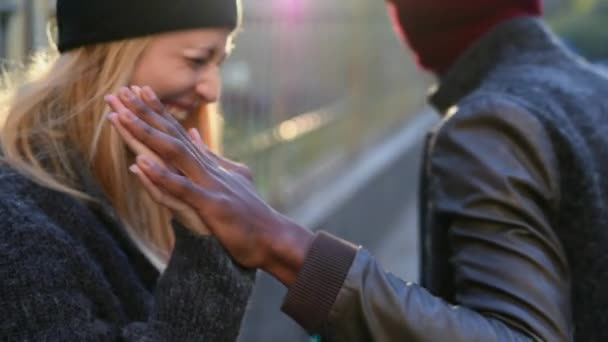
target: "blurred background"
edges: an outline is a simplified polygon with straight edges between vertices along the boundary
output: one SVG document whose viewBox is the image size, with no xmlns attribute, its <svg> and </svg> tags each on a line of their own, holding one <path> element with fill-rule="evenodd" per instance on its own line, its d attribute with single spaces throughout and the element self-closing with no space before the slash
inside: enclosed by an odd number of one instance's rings
<svg viewBox="0 0 608 342">
<path fill-rule="evenodd" d="M 425 106 L 425 95 L 434 80 L 416 68 L 408 51 L 401 45 L 390 27 L 383 1 L 355 0 L 243 0 L 245 15 L 243 29 L 236 40 L 236 49 L 225 65 L 222 104 L 225 124 L 224 151 L 230 158 L 244 162 L 252 168 L 259 191 L 275 206 L 308 227 L 328 230 L 368 247 L 389 270 L 408 280 L 417 280 L 416 197 L 421 141 L 438 116 Z M 602 28 L 608 20 L 608 0 L 545 0 L 547 19 L 569 48 L 596 63 L 608 65 L 608 30 Z M 49 48 L 49 21 L 53 19 L 54 0 L 0 0 L 0 57 L 6 70 L 24 61 L 30 53 Z M 278 310 L 284 291 L 281 286 L 261 273 L 252 304 L 244 325 L 241 341 L 306 341 L 306 335 Z"/>
</svg>

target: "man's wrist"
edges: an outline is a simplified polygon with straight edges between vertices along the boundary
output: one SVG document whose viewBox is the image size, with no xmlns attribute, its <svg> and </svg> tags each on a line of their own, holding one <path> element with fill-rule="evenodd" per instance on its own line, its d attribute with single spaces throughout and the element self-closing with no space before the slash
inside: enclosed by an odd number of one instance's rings
<svg viewBox="0 0 608 342">
<path fill-rule="evenodd" d="M 318 333 L 323 332 L 325 323 L 329 318 L 330 309 L 333 306 L 356 257 L 359 247 L 347 241 L 343 240 L 323 231 L 318 231 L 315 235 L 312 243 L 307 253 L 304 263 L 301 267 L 294 282 L 290 286 L 281 309 L 308 331 Z"/>
<path fill-rule="evenodd" d="M 272 275 L 288 287 L 294 282 L 305 260 L 315 235 L 307 229 L 298 225 L 294 222 L 283 216 L 281 222 L 276 225 L 276 230 L 274 236 L 268 236 L 267 249 L 267 257 L 262 269 Z"/>
</svg>

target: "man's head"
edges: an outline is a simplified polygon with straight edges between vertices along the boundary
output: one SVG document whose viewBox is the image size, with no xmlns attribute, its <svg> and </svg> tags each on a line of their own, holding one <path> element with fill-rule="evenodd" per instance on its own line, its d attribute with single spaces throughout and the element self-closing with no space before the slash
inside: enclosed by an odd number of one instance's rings
<svg viewBox="0 0 608 342">
<path fill-rule="evenodd" d="M 497 24 L 508 19 L 524 15 L 539 16 L 542 11 L 541 0 L 388 0 L 389 12 L 396 29 L 415 52 L 421 66 L 439 75 L 445 73 L 461 54 L 478 39 Z"/>
</svg>

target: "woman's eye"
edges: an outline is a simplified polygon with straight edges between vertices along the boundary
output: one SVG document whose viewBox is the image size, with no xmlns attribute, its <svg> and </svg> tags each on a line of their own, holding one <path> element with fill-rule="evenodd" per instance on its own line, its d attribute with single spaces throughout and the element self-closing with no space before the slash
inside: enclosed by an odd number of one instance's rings
<svg viewBox="0 0 608 342">
<path fill-rule="evenodd" d="M 188 58 L 189 63 L 193 66 L 196 67 L 201 67 L 207 64 L 208 60 L 207 58 Z"/>
</svg>

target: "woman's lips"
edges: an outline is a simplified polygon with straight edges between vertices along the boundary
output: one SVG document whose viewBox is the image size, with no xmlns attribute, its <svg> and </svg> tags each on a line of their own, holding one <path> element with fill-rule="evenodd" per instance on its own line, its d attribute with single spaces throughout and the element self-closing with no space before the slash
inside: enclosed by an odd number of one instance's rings
<svg viewBox="0 0 608 342">
<path fill-rule="evenodd" d="M 173 115 L 177 120 L 184 120 L 195 110 L 195 106 L 190 106 L 182 104 L 175 103 L 169 102 L 165 102 L 164 104 L 167 111 Z"/>
</svg>

